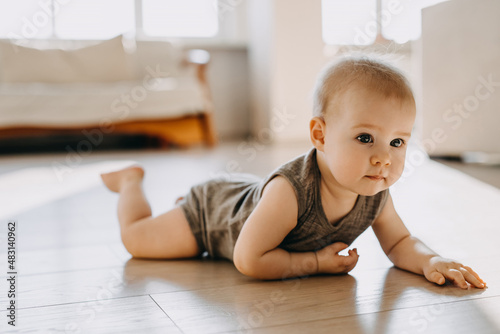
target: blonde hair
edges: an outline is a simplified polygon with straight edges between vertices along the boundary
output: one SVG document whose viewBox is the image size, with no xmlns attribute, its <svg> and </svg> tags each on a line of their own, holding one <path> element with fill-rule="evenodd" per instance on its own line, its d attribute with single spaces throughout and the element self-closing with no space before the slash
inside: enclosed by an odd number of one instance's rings
<svg viewBox="0 0 500 334">
<path fill-rule="evenodd" d="M 408 102 L 415 105 L 414 96 L 408 81 L 402 72 L 393 66 L 377 57 L 369 56 L 352 56 L 341 59 L 331 63 L 324 67 L 320 74 L 316 83 L 313 95 L 313 116 L 325 118 L 327 110 L 329 106 L 338 102 L 337 100 L 348 90 L 354 86 L 361 86 L 378 93 L 387 98 L 396 98 L 402 102 Z"/>
</svg>

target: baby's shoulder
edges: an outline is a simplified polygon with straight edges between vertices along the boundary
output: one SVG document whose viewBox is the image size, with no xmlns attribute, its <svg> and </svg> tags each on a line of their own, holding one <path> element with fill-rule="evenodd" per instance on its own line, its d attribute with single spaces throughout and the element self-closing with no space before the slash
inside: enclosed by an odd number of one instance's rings
<svg viewBox="0 0 500 334">
<path fill-rule="evenodd" d="M 267 192 L 272 191 L 273 195 L 280 196 L 280 195 L 289 194 L 287 193 L 295 194 L 295 190 L 292 184 L 289 179 L 282 175 L 276 175 L 272 178 L 263 186 L 262 193 L 263 194 Z"/>
</svg>

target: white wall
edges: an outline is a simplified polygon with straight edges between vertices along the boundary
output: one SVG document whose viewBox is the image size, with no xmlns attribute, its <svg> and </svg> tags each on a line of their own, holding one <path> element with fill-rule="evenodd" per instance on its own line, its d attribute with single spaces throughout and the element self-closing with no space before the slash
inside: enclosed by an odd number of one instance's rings
<svg viewBox="0 0 500 334">
<path fill-rule="evenodd" d="M 270 89 L 272 76 L 271 73 L 274 64 L 271 57 L 272 51 L 272 43 L 274 39 L 274 32 L 272 28 L 272 23 L 274 12 L 273 2 L 268 0 L 255 0 L 247 2 L 248 26 L 248 51 L 250 88 L 249 92 L 250 100 L 250 128 L 253 135 L 258 138 L 266 135 L 262 129 L 269 128 L 269 116 L 271 93 Z"/>
<path fill-rule="evenodd" d="M 248 61 L 247 51 L 246 47 L 212 47 L 206 46 L 205 49 L 210 52 L 211 60 L 208 69 L 208 79 L 214 104 L 214 111 L 215 125 L 221 140 L 246 137 L 250 132 L 250 107 Z"/>
<path fill-rule="evenodd" d="M 249 3 L 249 60 L 252 84 L 252 101 L 251 106 L 253 122 L 253 134 L 262 141 L 295 141 L 308 139 L 308 124 L 311 117 L 312 107 L 311 93 L 316 75 L 325 62 L 322 50 L 324 45 L 321 39 L 321 0 L 254 0 Z"/>
<path fill-rule="evenodd" d="M 489 152 L 500 152 L 500 61 L 500 0 L 453 0 L 423 10 L 422 54 L 423 130 L 423 138 L 427 143 L 426 148 L 431 155 L 459 155 L 462 151 L 473 150 Z M 492 81 L 497 84 L 484 84 L 485 81 Z"/>
<path fill-rule="evenodd" d="M 208 77 L 215 108 L 215 125 L 221 140 L 247 137 L 251 130 L 250 104 L 251 100 L 249 72 L 249 64 L 247 42 L 248 37 L 247 6 L 250 1 L 242 0 L 218 0 L 219 22 L 219 30 L 216 36 L 212 38 L 186 38 L 179 41 L 187 48 L 201 48 L 210 52 L 211 60 L 208 69 Z"/>
<path fill-rule="evenodd" d="M 271 119 L 279 120 L 275 126 L 276 141 L 288 141 L 309 139 L 309 124 L 312 114 L 312 92 L 317 75 L 327 59 L 323 54 L 324 43 L 322 39 L 321 24 L 321 0 L 274 0 L 274 32 L 272 61 L 275 65 L 272 70 L 271 93 Z"/>
</svg>

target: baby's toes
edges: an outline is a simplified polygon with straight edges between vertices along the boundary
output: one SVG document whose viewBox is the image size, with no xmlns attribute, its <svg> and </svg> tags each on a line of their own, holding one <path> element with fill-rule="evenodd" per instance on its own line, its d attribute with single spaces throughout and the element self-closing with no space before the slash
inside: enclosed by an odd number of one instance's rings
<svg viewBox="0 0 500 334">
<path fill-rule="evenodd" d="M 123 182 L 128 181 L 134 181 L 141 182 L 144 176 L 144 169 L 138 165 L 134 165 L 129 167 L 116 171 L 108 173 L 104 173 L 100 175 L 103 182 L 108 189 L 114 192 L 119 192 Z"/>
<path fill-rule="evenodd" d="M 119 183 L 117 178 L 114 174 L 116 173 L 114 172 L 110 172 L 112 173 L 104 173 L 100 175 L 101 178 L 104 184 L 110 191 L 117 192 L 119 191 Z"/>
</svg>

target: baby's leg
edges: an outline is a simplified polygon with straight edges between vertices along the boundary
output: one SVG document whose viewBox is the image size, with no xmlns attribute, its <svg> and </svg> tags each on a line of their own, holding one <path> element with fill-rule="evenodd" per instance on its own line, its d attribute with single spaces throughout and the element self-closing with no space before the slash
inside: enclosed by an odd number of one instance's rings
<svg viewBox="0 0 500 334">
<path fill-rule="evenodd" d="M 121 237 L 124 245 L 133 257 L 170 259 L 194 257 L 200 254 L 198 245 L 181 208 L 177 207 L 153 219 L 151 209 L 142 190 L 142 182 L 145 171 L 137 165 L 118 171 L 101 175 L 104 183 L 111 191 L 119 193 L 118 212 L 118 218 L 121 229 Z"/>
</svg>

